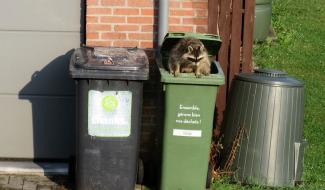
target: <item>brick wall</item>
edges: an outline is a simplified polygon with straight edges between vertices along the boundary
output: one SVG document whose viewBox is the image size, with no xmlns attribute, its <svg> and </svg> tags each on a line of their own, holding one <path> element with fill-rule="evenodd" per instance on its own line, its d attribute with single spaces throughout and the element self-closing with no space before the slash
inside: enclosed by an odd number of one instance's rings
<svg viewBox="0 0 325 190">
<path fill-rule="evenodd" d="M 158 0 L 87 0 L 87 6 L 86 43 L 90 46 L 112 46 L 127 47 L 154 48 L 157 42 Z M 177 32 L 196 32 L 207 33 L 208 15 L 208 0 L 170 0 L 169 4 L 170 9 L 169 26 L 170 31 Z"/>
<path fill-rule="evenodd" d="M 160 117 L 162 113 L 161 106 L 159 102 L 161 94 L 158 70 L 154 61 L 154 53 L 153 48 L 157 46 L 158 12 L 158 0 L 87 0 L 86 27 L 86 44 L 89 46 L 101 46 L 136 47 L 145 49 L 149 57 L 150 65 L 150 79 L 144 83 L 144 96 L 142 124 L 141 148 L 140 155 L 144 161 L 146 173 L 150 173 L 150 170 L 157 167 L 152 166 L 154 153 L 159 141 L 157 138 L 161 132 L 159 127 Z M 170 0 L 169 5 L 170 9 L 169 16 L 169 31 L 174 32 L 195 32 L 206 33 L 208 22 L 208 0 Z M 145 177 L 154 177 L 146 174 Z M 150 181 L 154 179 L 144 179 Z"/>
<path fill-rule="evenodd" d="M 205 33 L 207 32 L 208 16 L 208 0 L 170 0 L 170 9 L 169 16 L 170 14 L 169 23 L 169 31 L 176 32 L 192 32 Z"/>
</svg>

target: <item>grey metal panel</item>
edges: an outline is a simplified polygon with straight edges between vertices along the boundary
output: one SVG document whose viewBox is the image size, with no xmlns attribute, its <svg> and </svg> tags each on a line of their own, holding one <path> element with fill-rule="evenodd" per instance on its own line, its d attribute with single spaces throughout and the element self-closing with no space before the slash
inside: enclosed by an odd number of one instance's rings
<svg viewBox="0 0 325 190">
<path fill-rule="evenodd" d="M 80 0 L 13 0 L 7 0 L 5 1 L 1 1 L 0 12 L 0 30 L 20 30 L 24 31 L 28 30 L 39 31 L 73 31 L 80 32 L 80 7 L 81 5 Z"/>
<path fill-rule="evenodd" d="M 74 119 L 74 108 L 73 104 L 74 84 L 68 73 L 68 66 L 71 50 L 80 46 L 81 7 L 85 6 L 83 0 L 11 0 L 2 2 L 0 8 L 0 81 L 0 118 L 1 122 L 0 129 L 0 157 L 21 158 L 67 158 L 71 156 L 74 139 L 73 133 Z"/>
<path fill-rule="evenodd" d="M 1 49 L 0 52 L 0 63 L 1 67 L 0 76 L 0 94 L 26 94 L 49 95 L 70 95 L 74 93 L 74 86 L 73 81 L 69 76 L 68 66 L 69 64 L 69 59 L 73 48 L 79 46 L 80 37 L 80 33 L 46 32 L 0 32 Z"/>
<path fill-rule="evenodd" d="M 74 124 L 75 120 L 74 111 L 74 98 L 70 97 L 23 96 L 7 95 L 0 95 L 0 118 L 1 122 L 0 129 L 1 133 L 0 144 L 0 157 L 21 158 L 68 158 L 73 154 L 74 138 Z"/>
<path fill-rule="evenodd" d="M 270 186 L 293 186 L 295 181 L 301 180 L 302 173 L 303 147 L 303 124 L 304 90 L 303 86 L 276 86 L 269 84 L 247 81 L 236 78 L 233 84 L 228 106 L 226 110 L 224 139 L 223 143 L 226 150 L 229 150 L 240 126 L 244 127 L 245 131 L 245 135 L 241 140 L 238 152 L 233 166 L 233 170 L 237 169 L 235 177 L 239 181 Z"/>
</svg>

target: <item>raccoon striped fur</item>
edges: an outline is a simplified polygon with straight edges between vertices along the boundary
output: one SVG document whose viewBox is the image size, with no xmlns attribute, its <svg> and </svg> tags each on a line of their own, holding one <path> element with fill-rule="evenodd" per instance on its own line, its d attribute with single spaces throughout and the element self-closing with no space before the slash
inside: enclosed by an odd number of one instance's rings
<svg viewBox="0 0 325 190">
<path fill-rule="evenodd" d="M 178 42 L 172 50 L 168 61 L 169 71 L 172 74 L 176 77 L 181 73 L 189 73 L 194 72 L 196 77 L 200 77 L 203 75 L 209 75 L 211 70 L 210 69 L 211 65 L 207 50 L 204 45 L 199 39 L 193 38 L 183 38 Z"/>
</svg>

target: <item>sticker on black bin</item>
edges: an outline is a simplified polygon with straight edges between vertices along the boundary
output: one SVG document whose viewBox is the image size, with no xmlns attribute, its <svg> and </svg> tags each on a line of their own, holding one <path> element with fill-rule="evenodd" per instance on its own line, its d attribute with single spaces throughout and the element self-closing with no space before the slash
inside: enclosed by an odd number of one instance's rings
<svg viewBox="0 0 325 190">
<path fill-rule="evenodd" d="M 131 128 L 131 114 L 132 96 L 132 92 L 128 91 L 106 91 L 102 92 L 94 90 L 90 90 L 88 95 L 89 99 L 88 104 L 88 133 L 90 136 L 103 137 L 126 137 L 130 136 Z"/>
</svg>

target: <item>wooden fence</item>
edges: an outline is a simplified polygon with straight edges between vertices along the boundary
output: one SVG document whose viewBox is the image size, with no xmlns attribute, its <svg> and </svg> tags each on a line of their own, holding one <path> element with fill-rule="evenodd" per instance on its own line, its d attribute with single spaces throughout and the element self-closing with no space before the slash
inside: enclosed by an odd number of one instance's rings
<svg viewBox="0 0 325 190">
<path fill-rule="evenodd" d="M 208 27 L 209 33 L 217 34 L 221 36 L 223 42 L 217 58 L 221 65 L 225 74 L 225 85 L 221 87 L 218 95 L 217 104 L 216 122 L 217 128 L 216 132 L 219 133 L 223 118 L 223 114 L 226 106 L 227 99 L 227 95 L 231 86 L 231 84 L 235 74 L 242 72 L 247 72 L 252 71 L 252 60 L 253 38 L 255 7 L 255 0 L 209 0 L 209 20 Z"/>
</svg>

